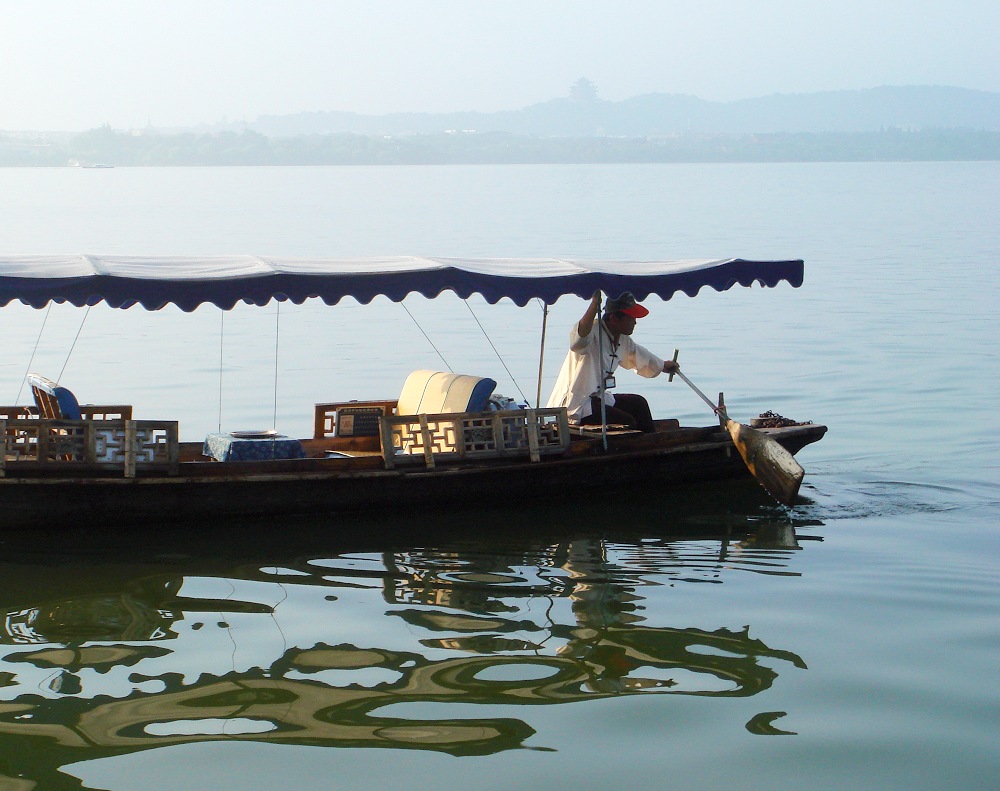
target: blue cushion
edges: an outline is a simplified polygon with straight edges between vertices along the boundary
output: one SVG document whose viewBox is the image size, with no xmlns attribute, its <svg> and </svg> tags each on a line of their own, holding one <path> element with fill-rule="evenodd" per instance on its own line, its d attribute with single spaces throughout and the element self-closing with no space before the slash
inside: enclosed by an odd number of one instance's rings
<svg viewBox="0 0 1000 791">
<path fill-rule="evenodd" d="M 42 391 L 53 397 L 58 406 L 62 419 L 75 420 L 81 420 L 82 417 L 78 401 L 71 391 L 37 374 L 31 373 L 28 377 L 29 384 L 32 388 L 36 403 L 40 411 L 44 411 L 35 389 Z"/>
<path fill-rule="evenodd" d="M 482 378 L 476 385 L 473 390 L 469 400 L 468 405 L 465 411 L 470 412 L 480 412 L 487 411 L 490 398 L 497 384 L 495 380 L 488 378 Z"/>
</svg>

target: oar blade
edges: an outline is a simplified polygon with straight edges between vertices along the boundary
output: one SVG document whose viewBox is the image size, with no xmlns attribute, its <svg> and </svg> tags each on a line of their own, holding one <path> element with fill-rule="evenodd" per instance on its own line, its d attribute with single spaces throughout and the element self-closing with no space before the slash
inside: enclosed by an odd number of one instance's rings
<svg viewBox="0 0 1000 791">
<path fill-rule="evenodd" d="M 735 445 L 751 473 L 769 494 L 785 505 L 794 505 L 804 474 L 804 470 L 791 453 L 772 438 L 747 426 L 730 419 L 727 423 L 727 428 Z"/>
</svg>

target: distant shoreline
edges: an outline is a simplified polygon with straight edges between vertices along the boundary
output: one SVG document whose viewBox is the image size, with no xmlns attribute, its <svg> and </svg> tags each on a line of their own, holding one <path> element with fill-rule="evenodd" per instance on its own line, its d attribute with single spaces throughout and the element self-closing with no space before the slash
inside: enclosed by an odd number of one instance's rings
<svg viewBox="0 0 1000 791">
<path fill-rule="evenodd" d="M 341 133 L 287 137 L 269 137 L 254 131 L 174 134 L 121 132 L 104 127 L 69 137 L 0 133 L 0 166 L 79 167 L 140 166 L 354 165 L 597 164 L 954 161 L 1000 161 L 1000 132 L 968 129 L 915 130 L 887 129 L 873 132 L 779 133 L 753 134 L 687 134 L 653 137 L 547 137 L 496 132 L 468 132 L 387 136 Z"/>
</svg>

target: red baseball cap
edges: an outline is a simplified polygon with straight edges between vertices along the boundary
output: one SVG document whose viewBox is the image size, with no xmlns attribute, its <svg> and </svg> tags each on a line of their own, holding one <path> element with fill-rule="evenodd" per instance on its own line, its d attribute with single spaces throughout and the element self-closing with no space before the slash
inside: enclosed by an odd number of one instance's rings
<svg viewBox="0 0 1000 791">
<path fill-rule="evenodd" d="M 647 316 L 650 312 L 645 307 L 638 303 L 633 295 L 629 292 L 625 292 L 615 299 L 609 299 L 605 305 L 604 315 L 609 316 L 615 313 L 620 312 L 637 319 Z"/>
</svg>

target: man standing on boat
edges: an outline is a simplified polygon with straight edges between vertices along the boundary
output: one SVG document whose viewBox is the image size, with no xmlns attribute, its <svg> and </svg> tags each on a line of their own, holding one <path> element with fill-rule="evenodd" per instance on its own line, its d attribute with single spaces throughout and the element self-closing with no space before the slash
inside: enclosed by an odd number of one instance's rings
<svg viewBox="0 0 1000 791">
<path fill-rule="evenodd" d="M 566 407 L 571 421 L 583 425 L 602 425 L 601 396 L 604 401 L 604 415 L 607 423 L 625 425 L 648 433 L 655 430 L 649 406 L 645 398 L 639 395 L 609 392 L 615 385 L 614 372 L 620 367 L 636 371 L 639 375 L 648 378 L 680 370 L 676 362 L 663 360 L 633 341 L 631 337 L 638 319 L 647 316 L 649 311 L 637 302 L 632 294 L 627 292 L 616 298 L 607 300 L 601 321 L 596 321 L 601 308 L 602 296 L 597 291 L 580 321 L 571 329 L 570 347 L 547 405 L 551 408 Z"/>
</svg>

